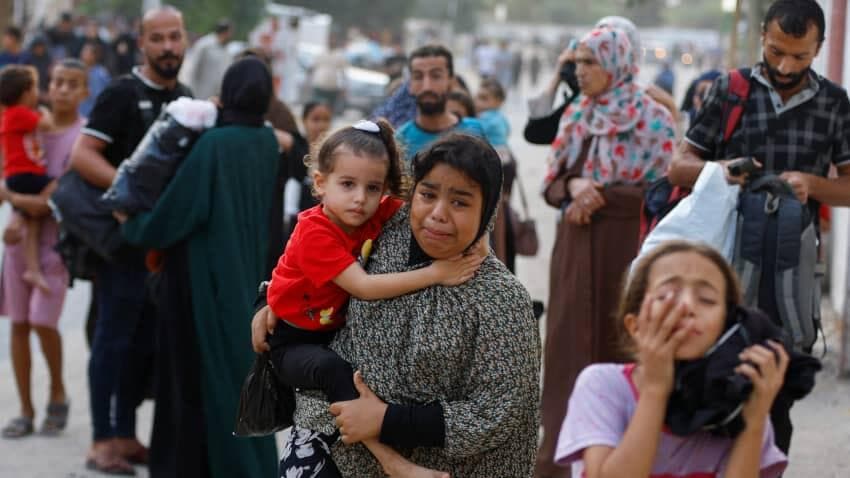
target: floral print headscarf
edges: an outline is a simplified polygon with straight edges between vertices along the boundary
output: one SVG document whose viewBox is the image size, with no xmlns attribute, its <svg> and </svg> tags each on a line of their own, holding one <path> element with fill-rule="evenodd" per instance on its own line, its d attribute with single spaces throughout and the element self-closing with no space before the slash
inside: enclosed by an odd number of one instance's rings
<svg viewBox="0 0 850 478">
<path fill-rule="evenodd" d="M 544 188 L 578 161 L 585 139 L 591 139 L 582 174 L 603 184 L 619 183 L 632 184 L 652 181 L 663 174 L 672 158 L 674 141 L 673 119 L 669 111 L 646 95 L 634 82 L 638 71 L 635 54 L 627 35 L 621 30 L 603 27 L 592 30 L 576 45 L 588 47 L 610 77 L 609 90 L 593 98 L 582 94 L 565 111 L 560 123 L 558 134 L 552 145 Z"/>
</svg>

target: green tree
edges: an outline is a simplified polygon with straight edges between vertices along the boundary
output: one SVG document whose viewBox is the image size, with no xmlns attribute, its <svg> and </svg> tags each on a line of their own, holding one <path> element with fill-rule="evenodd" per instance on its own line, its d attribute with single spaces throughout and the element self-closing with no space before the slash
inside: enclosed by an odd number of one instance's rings
<svg viewBox="0 0 850 478">
<path fill-rule="evenodd" d="M 196 34 L 208 33 L 219 19 L 226 18 L 230 19 L 234 26 L 236 38 L 246 38 L 248 33 L 255 27 L 261 17 L 267 1 L 263 0 L 241 0 L 237 2 L 232 0 L 170 0 L 162 3 L 172 5 L 182 11 L 187 30 Z M 108 12 L 132 18 L 141 16 L 142 0 L 84 0 L 79 6 L 80 11 L 90 15 L 102 12 Z"/>
</svg>

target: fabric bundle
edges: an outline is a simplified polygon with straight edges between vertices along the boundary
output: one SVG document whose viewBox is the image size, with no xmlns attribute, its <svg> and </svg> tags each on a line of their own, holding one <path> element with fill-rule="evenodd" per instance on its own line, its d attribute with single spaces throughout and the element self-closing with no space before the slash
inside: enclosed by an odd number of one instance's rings
<svg viewBox="0 0 850 478">
<path fill-rule="evenodd" d="M 218 115 L 216 107 L 212 102 L 182 97 L 168 105 L 160 116 L 153 124 L 137 147 L 132 156 L 121 163 L 111 186 L 101 197 L 101 202 L 106 208 L 131 214 L 152 209 L 156 201 L 181 163 L 203 131 L 214 126 Z"/>
<path fill-rule="evenodd" d="M 674 435 L 685 436 L 702 431 L 707 431 L 717 436 L 735 438 L 746 426 L 740 412 L 752 391 L 752 383 L 747 377 L 734 371 L 741 362 L 738 356 L 745 348 L 758 344 L 766 345 L 767 339 L 786 344 L 786 350 L 791 351 L 786 334 L 765 315 L 760 311 L 736 307 L 730 310 L 727 329 L 715 345 L 700 359 L 676 363 L 674 389 L 668 401 L 665 423 Z M 813 390 L 815 374 L 821 369 L 820 361 L 807 354 L 789 352 L 790 360 L 781 392 L 797 401 Z"/>
</svg>

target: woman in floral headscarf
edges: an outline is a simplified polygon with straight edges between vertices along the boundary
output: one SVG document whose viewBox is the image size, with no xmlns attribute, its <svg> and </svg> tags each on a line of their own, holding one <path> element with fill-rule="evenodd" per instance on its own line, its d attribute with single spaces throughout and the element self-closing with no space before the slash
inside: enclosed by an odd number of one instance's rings
<svg viewBox="0 0 850 478">
<path fill-rule="evenodd" d="M 637 71 L 635 55 L 627 35 L 621 30 L 604 27 L 592 30 L 576 45 L 575 58 L 581 96 L 565 110 L 552 148 L 544 184 L 546 202 L 563 210 L 551 261 L 549 309 L 547 318 L 542 413 L 544 433 L 537 464 L 537 477 L 569 476 L 568 471 L 554 465 L 552 459 L 555 445 L 573 384 L 579 372 L 590 363 L 617 361 L 615 323 L 610 317 L 616 304 L 622 274 L 637 252 L 641 201 L 645 185 L 663 174 L 672 158 L 674 139 L 674 124 L 670 112 L 647 95 L 634 82 Z"/>
</svg>

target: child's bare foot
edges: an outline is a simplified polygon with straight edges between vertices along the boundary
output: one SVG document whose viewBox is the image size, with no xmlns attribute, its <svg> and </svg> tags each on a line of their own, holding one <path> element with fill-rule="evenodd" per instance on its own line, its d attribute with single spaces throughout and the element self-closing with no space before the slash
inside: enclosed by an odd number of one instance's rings
<svg viewBox="0 0 850 478">
<path fill-rule="evenodd" d="M 45 293 L 50 293 L 51 291 L 49 286 L 44 277 L 40 272 L 30 271 L 25 271 L 22 276 L 23 280 L 31 285 L 31 286 L 36 287 Z"/>
<path fill-rule="evenodd" d="M 385 470 L 391 478 L 451 478 L 449 473 L 429 469 L 405 460 L 391 466 L 392 470 Z"/>
</svg>

